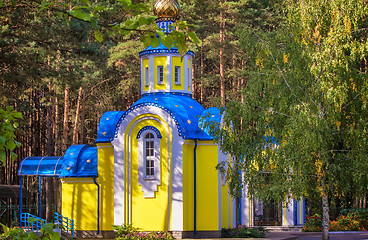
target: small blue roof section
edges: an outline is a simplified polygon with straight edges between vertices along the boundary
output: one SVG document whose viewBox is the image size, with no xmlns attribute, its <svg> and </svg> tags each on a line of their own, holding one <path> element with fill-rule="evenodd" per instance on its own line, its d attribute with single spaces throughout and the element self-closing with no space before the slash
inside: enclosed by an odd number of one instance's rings
<svg viewBox="0 0 368 240">
<path fill-rule="evenodd" d="M 108 143 L 112 141 L 114 136 L 114 130 L 119 120 L 120 120 L 124 113 L 124 111 L 112 111 L 108 112 L 105 112 L 102 116 L 100 120 L 98 130 L 96 143 Z"/>
<path fill-rule="evenodd" d="M 203 106 L 189 96 L 184 94 L 176 93 L 157 93 L 155 94 L 148 94 L 142 97 L 142 98 L 132 105 L 132 107 L 125 112 L 123 116 L 118 123 L 115 132 L 115 137 L 117 137 L 118 130 L 121 123 L 124 119 L 131 112 L 139 108 L 146 106 L 150 106 L 159 108 L 167 112 L 174 120 L 176 124 L 179 136 L 183 137 L 185 139 L 212 140 L 212 137 L 207 134 L 201 130 L 198 126 L 198 122 L 200 118 L 201 114 L 204 110 Z"/>
<path fill-rule="evenodd" d="M 172 47 L 170 49 L 165 46 L 160 42 L 159 41 L 159 46 L 154 48 L 151 46 L 147 47 L 146 49 L 139 53 L 140 58 L 141 57 L 148 54 L 166 53 L 179 53 L 178 48 Z M 189 51 L 186 53 L 194 57 L 194 53 L 192 51 Z"/>
<path fill-rule="evenodd" d="M 200 120 L 203 116 L 209 116 L 209 118 L 204 121 L 211 121 L 220 122 L 221 117 L 219 108 L 212 108 L 205 110 L 202 105 L 197 102 L 196 100 L 192 99 L 190 94 L 178 93 L 163 93 L 153 93 L 145 94 L 125 112 L 108 112 L 104 113 L 100 121 L 98 132 L 98 137 L 95 143 L 109 143 L 118 136 L 119 129 L 123 121 L 130 113 L 136 109 L 147 106 L 157 107 L 167 112 L 175 121 L 179 136 L 185 139 L 211 140 L 213 139 L 209 134 L 208 130 L 203 131 L 199 124 Z"/>
<path fill-rule="evenodd" d="M 73 145 L 68 148 L 63 158 L 63 163 L 60 176 L 61 178 L 74 177 L 98 177 L 97 152 L 97 148 L 89 145 Z"/>
<path fill-rule="evenodd" d="M 61 174 L 61 170 L 63 159 L 62 157 L 26 157 L 21 161 L 20 166 L 18 170 L 18 175 L 23 176 L 34 176 L 53 177 L 57 177 Z"/>
<path fill-rule="evenodd" d="M 216 127 L 216 128 L 220 126 L 221 120 L 221 114 L 220 109 L 216 107 L 212 107 L 212 108 L 207 109 L 202 112 L 199 122 L 199 126 L 207 135 L 211 136 L 210 131 L 211 128 Z"/>
</svg>

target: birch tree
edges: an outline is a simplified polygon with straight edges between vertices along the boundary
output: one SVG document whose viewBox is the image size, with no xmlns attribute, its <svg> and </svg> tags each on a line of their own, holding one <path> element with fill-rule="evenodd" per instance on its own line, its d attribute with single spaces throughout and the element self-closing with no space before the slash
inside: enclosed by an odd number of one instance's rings
<svg viewBox="0 0 368 240">
<path fill-rule="evenodd" d="M 247 29 L 242 32 L 242 45 L 246 50 L 249 57 L 246 86 L 243 90 L 245 102 L 232 101 L 227 104 L 224 113 L 224 127 L 212 126 L 213 132 L 221 146 L 222 150 L 242 160 L 229 165 L 227 179 L 235 195 L 239 193 L 238 189 L 246 184 L 251 195 L 266 199 L 275 199 L 283 202 L 286 197 L 294 198 L 318 196 L 322 199 L 323 231 L 323 239 L 328 240 L 329 214 L 329 199 L 333 196 L 342 196 L 366 191 L 367 187 L 365 177 L 368 172 L 367 158 L 368 146 L 367 142 L 368 132 L 367 86 L 368 28 L 367 2 L 358 0 L 301 1 L 286 1 L 287 14 L 278 28 L 270 32 Z M 239 181 L 238 168 L 242 169 L 243 181 Z"/>
</svg>

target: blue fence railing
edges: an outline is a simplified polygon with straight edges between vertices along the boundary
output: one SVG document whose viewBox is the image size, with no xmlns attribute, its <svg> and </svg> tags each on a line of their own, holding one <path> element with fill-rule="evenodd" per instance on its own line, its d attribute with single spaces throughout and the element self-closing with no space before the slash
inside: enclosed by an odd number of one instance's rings
<svg viewBox="0 0 368 240">
<path fill-rule="evenodd" d="M 38 217 L 29 213 L 22 213 L 20 219 L 21 223 L 21 227 L 23 227 L 30 231 L 38 233 L 46 222 L 46 220 Z M 74 239 L 74 220 L 63 216 L 55 212 L 54 215 L 54 225 L 56 229 L 60 229 L 60 232 L 66 233 L 67 235 L 71 234 Z M 33 219 L 32 221 L 30 220 Z"/>
<path fill-rule="evenodd" d="M 61 231 L 65 232 L 67 235 L 70 234 L 74 237 L 74 220 L 63 216 L 55 212 L 55 216 L 54 221 L 55 226 L 60 226 Z"/>
<path fill-rule="evenodd" d="M 21 227 L 25 227 L 26 229 L 31 231 L 34 232 L 34 231 L 38 233 L 41 229 L 44 223 L 46 222 L 45 219 L 40 218 L 29 213 L 22 213 L 20 219 L 21 223 Z M 34 219 L 34 221 L 30 221 L 30 218 Z"/>
</svg>

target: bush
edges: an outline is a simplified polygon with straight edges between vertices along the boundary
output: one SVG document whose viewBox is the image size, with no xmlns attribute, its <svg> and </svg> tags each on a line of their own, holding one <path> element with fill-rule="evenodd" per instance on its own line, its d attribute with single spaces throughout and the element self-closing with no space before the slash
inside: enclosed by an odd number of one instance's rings
<svg viewBox="0 0 368 240">
<path fill-rule="evenodd" d="M 302 229 L 303 232 L 317 232 L 322 231 L 322 219 L 320 215 L 318 214 L 314 214 L 314 215 L 306 217 L 306 221 L 303 228 Z"/>
<path fill-rule="evenodd" d="M 362 212 L 356 211 L 358 212 L 350 212 L 346 214 L 341 215 L 334 220 L 335 221 L 330 221 L 329 228 L 330 231 L 368 231 L 368 213 Z M 306 218 L 306 221 L 302 230 L 304 232 L 317 232 L 322 231 L 322 219 L 317 213 L 312 216 Z"/>
<path fill-rule="evenodd" d="M 12 240 L 15 239 L 23 239 L 42 240 L 40 239 L 49 240 L 57 240 L 61 239 L 59 233 L 53 231 L 54 225 L 51 223 L 43 224 L 42 229 L 41 227 L 40 235 L 36 234 L 32 232 L 26 232 L 21 228 L 9 228 L 6 226 L 0 223 L 0 226 L 2 226 L 4 233 L 0 235 L 0 239 Z"/>
<path fill-rule="evenodd" d="M 262 227 L 252 228 L 248 228 L 245 226 L 239 226 L 236 228 L 229 229 L 223 228 L 221 234 L 223 238 L 264 238 L 266 230 Z"/>
<path fill-rule="evenodd" d="M 123 239 L 140 240 L 162 240 L 173 239 L 172 235 L 170 233 L 166 232 L 144 232 L 138 231 L 141 229 L 132 226 L 132 224 L 125 224 L 121 226 L 118 226 L 114 225 L 113 227 L 116 232 L 117 238 L 123 240 Z"/>
</svg>

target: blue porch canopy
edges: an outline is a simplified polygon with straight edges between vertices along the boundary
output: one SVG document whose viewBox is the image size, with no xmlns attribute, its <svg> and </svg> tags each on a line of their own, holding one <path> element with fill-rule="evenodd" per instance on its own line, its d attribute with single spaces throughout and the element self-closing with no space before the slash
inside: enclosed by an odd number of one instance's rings
<svg viewBox="0 0 368 240">
<path fill-rule="evenodd" d="M 29 176 L 52 177 L 58 177 L 62 178 L 67 177 L 97 177 L 98 173 L 97 154 L 97 148 L 89 145 L 73 145 L 69 147 L 64 156 L 60 157 L 52 157 L 48 156 L 42 157 L 27 157 L 22 160 L 18 172 L 18 176 Z"/>
<path fill-rule="evenodd" d="M 31 176 L 54 177 L 58 177 L 61 173 L 62 161 L 63 157 L 26 157 L 21 161 L 20 166 L 18 171 L 18 175 L 23 176 Z"/>
</svg>

